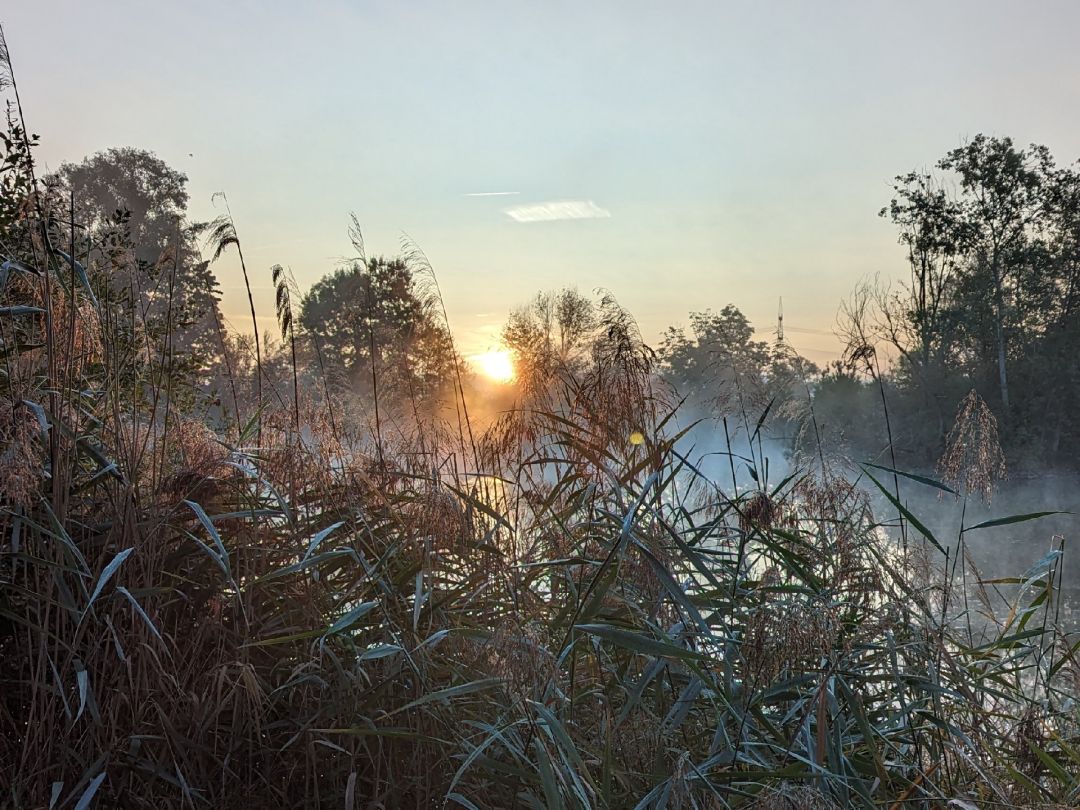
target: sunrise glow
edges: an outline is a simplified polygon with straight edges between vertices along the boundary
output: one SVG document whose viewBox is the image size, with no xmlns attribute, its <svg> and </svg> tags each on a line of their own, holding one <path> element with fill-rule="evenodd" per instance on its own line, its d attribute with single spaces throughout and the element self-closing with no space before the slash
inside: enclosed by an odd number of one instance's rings
<svg viewBox="0 0 1080 810">
<path fill-rule="evenodd" d="M 481 354 L 475 355 L 470 358 L 473 366 L 484 376 L 493 381 L 501 383 L 509 383 L 515 378 L 515 372 L 512 354 L 508 349 L 493 349 Z"/>
</svg>

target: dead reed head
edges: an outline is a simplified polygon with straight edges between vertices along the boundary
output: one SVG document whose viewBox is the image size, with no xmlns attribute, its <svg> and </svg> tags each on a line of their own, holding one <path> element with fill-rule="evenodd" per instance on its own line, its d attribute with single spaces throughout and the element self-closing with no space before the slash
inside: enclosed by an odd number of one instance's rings
<svg viewBox="0 0 1080 810">
<path fill-rule="evenodd" d="M 945 451 L 938 463 L 939 474 L 961 494 L 978 493 L 987 504 L 991 500 L 995 484 L 1006 476 L 1006 462 L 999 442 L 997 419 L 976 390 L 972 389 L 960 403 L 954 424 L 947 438 Z"/>
</svg>

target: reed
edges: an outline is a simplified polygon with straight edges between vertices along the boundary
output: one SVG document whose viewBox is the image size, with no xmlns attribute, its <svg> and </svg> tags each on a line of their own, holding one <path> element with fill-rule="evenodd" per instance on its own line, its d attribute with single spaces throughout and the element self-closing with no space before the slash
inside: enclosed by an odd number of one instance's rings
<svg viewBox="0 0 1080 810">
<path fill-rule="evenodd" d="M 0 806 L 16 808 L 162 807 L 602 807 L 606 808 L 1065 807 L 1080 803 L 1077 639 L 1061 626 L 1061 542 L 1019 577 L 986 580 L 969 563 L 961 543 L 949 550 L 904 503 L 901 485 L 954 494 L 950 483 L 866 464 L 857 483 L 820 461 L 769 484 L 752 413 L 740 435 L 756 486 L 744 489 L 705 477 L 681 444 L 679 403 L 658 381 L 653 357 L 628 313 L 609 296 L 600 301 L 585 356 L 538 372 L 511 411 L 485 427 L 465 417 L 462 369 L 455 367 L 454 419 L 408 421 L 409 408 L 385 411 L 375 441 L 326 384 L 321 363 L 301 368 L 287 275 L 275 267 L 282 346 L 226 367 L 241 425 L 168 395 L 180 385 L 168 335 L 139 334 L 107 291 L 108 256 L 97 244 L 61 261 L 40 234 L 56 213 L 26 205 L 15 227 L 30 240 L 4 239 L 0 279 L 0 436 L 4 437 L 0 470 Z M 1037 513 L 961 526 L 960 535 L 1039 518 Z M 949 479 L 979 491 L 986 469 L 964 476 L 948 464 Z M 236 241 L 230 218 L 216 229 L 216 253 Z"/>
</svg>

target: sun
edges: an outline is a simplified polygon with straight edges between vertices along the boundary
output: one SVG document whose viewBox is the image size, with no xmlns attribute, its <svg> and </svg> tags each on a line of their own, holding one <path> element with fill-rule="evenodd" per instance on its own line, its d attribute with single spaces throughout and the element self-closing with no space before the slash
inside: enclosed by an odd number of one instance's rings
<svg viewBox="0 0 1080 810">
<path fill-rule="evenodd" d="M 474 367 L 482 374 L 493 381 L 501 383 L 509 383 L 515 378 L 515 371 L 512 353 L 505 349 L 493 349 L 481 354 L 474 355 L 470 359 Z"/>
</svg>

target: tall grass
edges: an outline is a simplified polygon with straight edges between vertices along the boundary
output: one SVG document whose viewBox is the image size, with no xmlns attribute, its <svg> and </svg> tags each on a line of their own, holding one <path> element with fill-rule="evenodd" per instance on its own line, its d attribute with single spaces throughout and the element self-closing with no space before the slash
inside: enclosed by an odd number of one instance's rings
<svg viewBox="0 0 1080 810">
<path fill-rule="evenodd" d="M 987 581 L 967 562 L 962 541 L 970 531 L 1036 518 L 1027 514 L 964 528 L 955 542 L 934 536 L 872 466 L 862 471 L 898 520 L 880 521 L 865 490 L 823 463 L 768 486 L 750 443 L 746 460 L 759 486 L 743 491 L 704 477 L 677 440 L 675 403 L 656 382 L 651 356 L 626 312 L 606 298 L 591 363 L 574 373 L 558 368 L 524 386 L 519 406 L 474 437 L 469 422 L 369 437 L 294 379 L 292 400 L 263 398 L 264 356 L 254 363 L 255 396 L 237 398 L 240 434 L 206 425 L 204 412 L 172 402 L 169 352 L 110 296 L 102 251 L 57 248 L 55 214 L 26 205 L 0 272 L 2 493 L 0 572 L 0 803 L 9 807 L 607 807 L 754 808 L 1075 806 L 1080 800 L 1077 640 L 1059 628 L 1061 542 L 1019 577 Z M 297 344 L 286 291 L 279 313 L 291 356 Z M 886 469 L 883 473 L 951 495 L 948 485 Z"/>
</svg>

